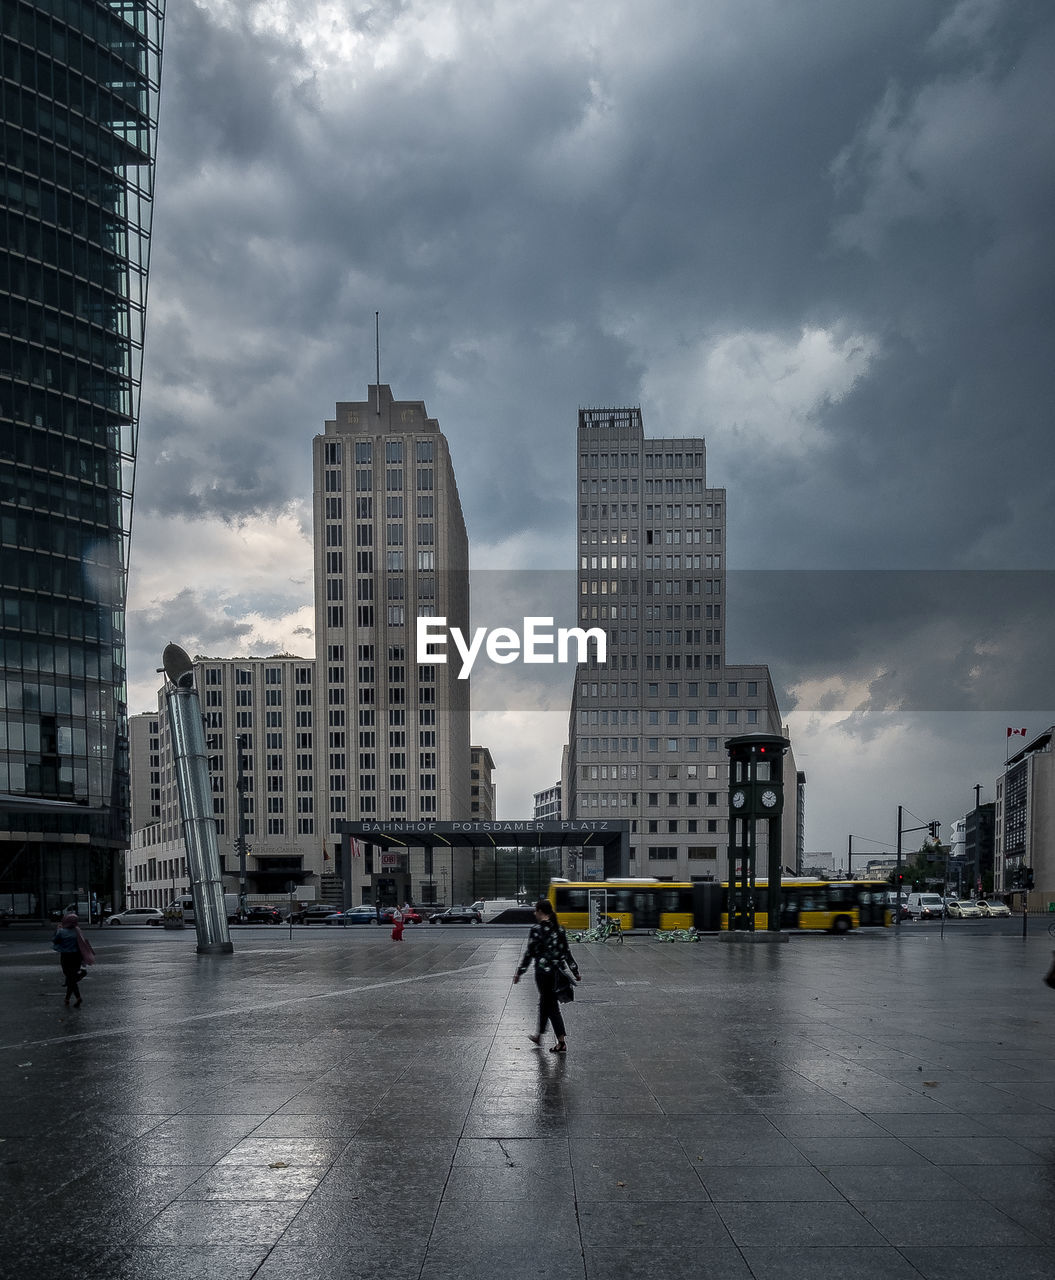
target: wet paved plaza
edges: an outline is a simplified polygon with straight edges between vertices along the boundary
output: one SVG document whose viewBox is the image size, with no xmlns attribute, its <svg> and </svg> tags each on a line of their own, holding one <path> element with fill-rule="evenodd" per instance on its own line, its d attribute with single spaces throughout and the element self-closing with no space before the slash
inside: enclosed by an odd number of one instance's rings
<svg viewBox="0 0 1055 1280">
<path fill-rule="evenodd" d="M 93 931 L 100 962 L 84 984 L 84 1008 L 67 1010 L 49 932 L 12 928 L 0 935 L 2 1277 L 135 1278 L 463 1280 L 628 1277 L 788 1280 L 810 1277 L 1055 1280 L 1055 992 L 1041 984 L 1053 943 L 1038 924 L 1029 939 L 957 922 L 940 941 L 936 925 L 844 937 L 797 937 L 784 946 L 665 944 L 646 938 L 574 948 L 585 980 L 568 1012 L 568 1056 L 533 1048 L 534 983 L 510 984 L 525 932 L 492 928 L 410 929 L 400 947 L 382 930 L 236 930 L 234 956 L 197 956 L 194 932 Z"/>
</svg>

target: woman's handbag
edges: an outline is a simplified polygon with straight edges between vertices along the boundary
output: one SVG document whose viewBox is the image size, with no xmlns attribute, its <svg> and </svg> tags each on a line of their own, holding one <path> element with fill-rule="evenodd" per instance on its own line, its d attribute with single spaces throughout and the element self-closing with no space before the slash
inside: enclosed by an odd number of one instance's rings
<svg viewBox="0 0 1055 1280">
<path fill-rule="evenodd" d="M 559 968 L 556 972 L 555 983 L 555 992 L 557 1000 L 561 1003 L 567 1003 L 574 1000 L 574 984 L 570 975 L 566 970 Z"/>
<path fill-rule="evenodd" d="M 83 965 L 90 966 L 94 964 L 96 959 L 95 953 L 91 943 L 78 928 L 76 931 L 79 951 Z"/>
</svg>

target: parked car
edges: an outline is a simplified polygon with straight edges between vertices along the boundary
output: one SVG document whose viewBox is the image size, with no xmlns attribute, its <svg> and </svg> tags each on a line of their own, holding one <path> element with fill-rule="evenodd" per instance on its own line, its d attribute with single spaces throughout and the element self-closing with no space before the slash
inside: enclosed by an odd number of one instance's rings
<svg viewBox="0 0 1055 1280">
<path fill-rule="evenodd" d="M 282 914 L 276 907 L 269 905 L 256 905 L 248 908 L 243 921 L 247 924 L 282 924 Z"/>
<path fill-rule="evenodd" d="M 423 922 L 423 918 L 414 907 L 409 908 L 400 908 L 403 918 L 404 923 L 418 924 Z M 383 908 L 381 916 L 382 923 L 392 924 L 395 908 Z"/>
<path fill-rule="evenodd" d="M 110 926 L 147 925 L 161 926 L 165 917 L 162 910 L 154 907 L 141 907 L 139 908 L 129 908 L 109 916 L 105 922 Z"/>
<path fill-rule="evenodd" d="M 433 924 L 457 923 L 482 924 L 482 913 L 473 906 L 456 905 L 449 908 L 442 912 L 432 914 L 429 918 L 429 922 Z"/>
<path fill-rule="evenodd" d="M 15 917 L 14 908 L 4 907 L 0 909 L 0 927 L 7 927 Z"/>
<path fill-rule="evenodd" d="M 312 923 L 325 922 L 327 918 L 334 914 L 333 905 L 325 903 L 310 903 L 305 905 L 301 911 L 294 916 L 295 921 L 307 925 Z"/>
<path fill-rule="evenodd" d="M 372 906 L 365 904 L 343 911 L 330 914 L 322 922 L 327 925 L 335 925 L 374 924 L 378 923 L 376 909 Z"/>
<path fill-rule="evenodd" d="M 1012 914 L 1010 908 L 1004 903 L 995 899 L 977 899 L 976 904 L 980 912 L 983 917 L 1008 917 Z"/>
<path fill-rule="evenodd" d="M 980 918 L 983 912 L 974 901 L 951 899 L 947 903 L 947 913 L 952 918 Z"/>
</svg>

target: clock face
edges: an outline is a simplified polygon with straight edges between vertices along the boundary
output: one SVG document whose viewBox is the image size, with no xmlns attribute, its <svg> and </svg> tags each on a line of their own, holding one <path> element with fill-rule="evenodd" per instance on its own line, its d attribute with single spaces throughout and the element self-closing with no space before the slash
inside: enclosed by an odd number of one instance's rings
<svg viewBox="0 0 1055 1280">
<path fill-rule="evenodd" d="M 777 802 L 777 796 L 775 792 L 771 790 L 767 790 L 762 793 L 761 799 L 762 804 L 768 808 L 771 808 L 775 806 Z"/>
<path fill-rule="evenodd" d="M 739 791 L 734 792 L 731 798 L 732 803 L 735 808 L 739 808 L 744 805 L 746 797 L 743 791 L 737 790 Z"/>
</svg>

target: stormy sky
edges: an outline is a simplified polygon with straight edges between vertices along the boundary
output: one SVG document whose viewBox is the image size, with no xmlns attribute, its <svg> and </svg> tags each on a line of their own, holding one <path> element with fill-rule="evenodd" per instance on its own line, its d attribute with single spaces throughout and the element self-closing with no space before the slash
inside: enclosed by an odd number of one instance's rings
<svg viewBox="0 0 1055 1280">
<path fill-rule="evenodd" d="M 1055 324 L 1055 10 L 1032 0 L 658 0 L 350 3 L 342 0 L 188 0 L 168 8 L 130 595 L 130 710 L 152 709 L 164 643 L 215 656 L 314 651 L 310 548 L 311 442 L 339 400 L 363 399 L 374 376 L 374 313 L 381 311 L 381 376 L 399 399 L 423 399 L 450 441 L 476 569 L 516 576 L 575 568 L 575 425 L 579 406 L 641 405 L 647 435 L 704 435 L 710 484 L 728 489 L 728 661 L 768 661 L 808 785 L 806 849 L 844 851 L 848 833 L 893 845 L 898 804 L 947 826 L 973 804 L 975 783 L 990 800 L 1011 724 L 1039 733 L 1055 720 L 1051 665 Z M 500 816 L 525 816 L 533 793 L 558 778 L 571 685 L 553 677 L 532 687 L 483 679 L 474 692 L 474 733 L 496 757 Z"/>
</svg>

